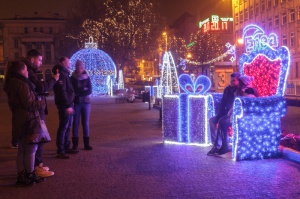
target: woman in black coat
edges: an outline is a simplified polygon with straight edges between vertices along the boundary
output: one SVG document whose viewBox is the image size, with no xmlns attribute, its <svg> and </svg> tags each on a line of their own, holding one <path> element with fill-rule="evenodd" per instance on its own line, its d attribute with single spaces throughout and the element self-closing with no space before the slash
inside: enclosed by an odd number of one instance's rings
<svg viewBox="0 0 300 199">
<path fill-rule="evenodd" d="M 38 145 L 36 144 L 29 144 L 26 142 L 26 138 L 29 124 L 28 121 L 35 117 L 35 110 L 39 110 L 40 106 L 39 102 L 36 100 L 36 96 L 34 92 L 34 87 L 32 83 L 28 80 L 28 75 L 27 66 L 22 62 L 16 61 L 18 62 L 11 62 L 8 66 L 5 81 L 4 89 L 7 94 L 8 98 L 8 102 L 10 109 L 12 113 L 12 129 L 13 135 L 18 141 L 17 168 L 18 175 L 16 185 L 21 186 L 27 186 L 36 183 L 44 181 L 44 179 L 36 176 L 34 171 L 35 153 L 37 149 Z"/>
</svg>

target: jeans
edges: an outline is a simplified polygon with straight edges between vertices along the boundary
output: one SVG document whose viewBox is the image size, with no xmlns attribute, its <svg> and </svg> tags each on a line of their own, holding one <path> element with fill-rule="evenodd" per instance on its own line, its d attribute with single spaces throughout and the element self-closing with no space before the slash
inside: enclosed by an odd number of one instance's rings
<svg viewBox="0 0 300 199">
<path fill-rule="evenodd" d="M 228 142 L 229 127 L 232 125 L 230 121 L 230 116 L 224 115 L 226 116 L 221 117 L 218 121 L 218 126 L 216 138 L 213 144 L 218 148 L 220 147 L 220 140 L 221 142 L 221 146 L 227 148 L 229 143 Z"/>
<path fill-rule="evenodd" d="M 24 139 L 20 139 L 19 141 L 18 139 L 18 145 L 17 164 L 17 172 L 19 173 L 23 171 L 25 169 L 27 173 L 31 173 L 34 171 L 34 167 L 35 155 L 38 145 L 36 144 L 26 144 L 25 140 Z"/>
<path fill-rule="evenodd" d="M 36 144 L 38 145 L 35 156 L 35 166 L 39 166 L 42 162 L 43 164 L 42 155 L 44 143 L 40 143 Z"/>
<path fill-rule="evenodd" d="M 72 135 L 73 137 L 77 137 L 79 136 L 78 133 L 80 122 L 80 117 L 81 115 L 81 120 L 83 131 L 83 136 L 85 137 L 89 137 L 90 132 L 89 129 L 89 125 L 90 111 L 91 107 L 90 103 L 80 103 L 74 105 L 74 112 L 75 110 L 73 121 Z"/>
<path fill-rule="evenodd" d="M 211 134 L 211 141 L 214 145 L 215 147 L 220 148 L 221 146 L 221 139 L 218 135 L 217 137 L 217 129 L 218 123 L 221 117 L 222 119 L 222 116 L 221 116 L 216 116 L 211 118 L 210 117 L 209 122 Z"/>
<path fill-rule="evenodd" d="M 70 147 L 70 130 L 71 128 L 73 115 L 70 115 L 66 113 L 66 109 L 64 108 L 60 108 L 58 109 L 59 117 L 59 126 L 57 132 L 56 142 L 57 148 L 57 154 L 64 154 L 66 149 L 69 149 Z"/>
</svg>

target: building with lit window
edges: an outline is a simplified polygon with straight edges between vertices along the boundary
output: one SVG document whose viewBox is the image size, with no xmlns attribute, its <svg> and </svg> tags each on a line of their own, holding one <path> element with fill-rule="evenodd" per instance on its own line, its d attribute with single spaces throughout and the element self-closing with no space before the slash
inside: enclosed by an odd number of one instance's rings
<svg viewBox="0 0 300 199">
<path fill-rule="evenodd" d="M 44 17 L 37 15 L 33 17 L 29 18 L 25 18 L 17 17 L 10 19 L 0 19 L 0 75 L 4 74 L 6 67 L 7 61 L 17 60 L 21 57 L 25 57 L 28 50 L 32 49 L 36 49 L 40 51 L 43 55 L 43 68 L 42 66 L 43 79 L 46 76 L 51 75 L 51 70 L 54 65 L 57 61 L 59 57 L 63 55 L 63 31 L 65 24 L 65 20 L 60 17 L 61 16 L 50 14 L 49 12 L 50 16 Z"/>
<path fill-rule="evenodd" d="M 291 56 L 292 58 L 290 71 L 289 80 L 300 81 L 300 70 L 299 72 L 300 64 L 300 0 L 232 0 L 232 6 L 234 22 L 234 29 L 235 41 L 242 37 L 242 32 L 244 27 L 249 24 L 256 24 L 260 26 L 264 30 L 267 35 L 273 33 L 278 34 L 279 46 L 287 46 L 290 50 Z M 237 49 L 237 54 L 238 56 L 244 53 L 244 48 L 240 45 Z"/>
<path fill-rule="evenodd" d="M 144 81 L 151 81 L 155 80 L 153 78 L 160 76 L 159 75 L 158 67 L 156 66 L 154 61 L 143 60 L 137 59 L 136 62 L 137 62 L 137 66 L 139 70 L 138 75 L 139 80 Z"/>
</svg>

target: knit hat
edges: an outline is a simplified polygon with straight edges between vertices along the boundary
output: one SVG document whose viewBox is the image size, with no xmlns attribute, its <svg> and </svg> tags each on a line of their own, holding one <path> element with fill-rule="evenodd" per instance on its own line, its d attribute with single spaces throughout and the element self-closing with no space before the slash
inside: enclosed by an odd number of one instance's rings
<svg viewBox="0 0 300 199">
<path fill-rule="evenodd" d="M 252 76 L 243 75 L 238 78 L 247 86 L 251 85 L 254 79 L 254 77 Z"/>
</svg>

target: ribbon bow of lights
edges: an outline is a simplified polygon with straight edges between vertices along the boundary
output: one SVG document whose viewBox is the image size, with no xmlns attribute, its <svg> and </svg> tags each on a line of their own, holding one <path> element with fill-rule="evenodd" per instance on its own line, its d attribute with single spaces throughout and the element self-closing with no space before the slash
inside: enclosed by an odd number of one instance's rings
<svg viewBox="0 0 300 199">
<path fill-rule="evenodd" d="M 182 89 L 183 90 L 188 94 L 203 94 L 207 92 L 210 88 L 211 87 L 211 83 L 210 79 L 206 76 L 202 75 L 198 76 L 198 77 L 194 82 L 190 75 L 184 74 L 182 74 L 179 78 L 179 84 Z"/>
</svg>

